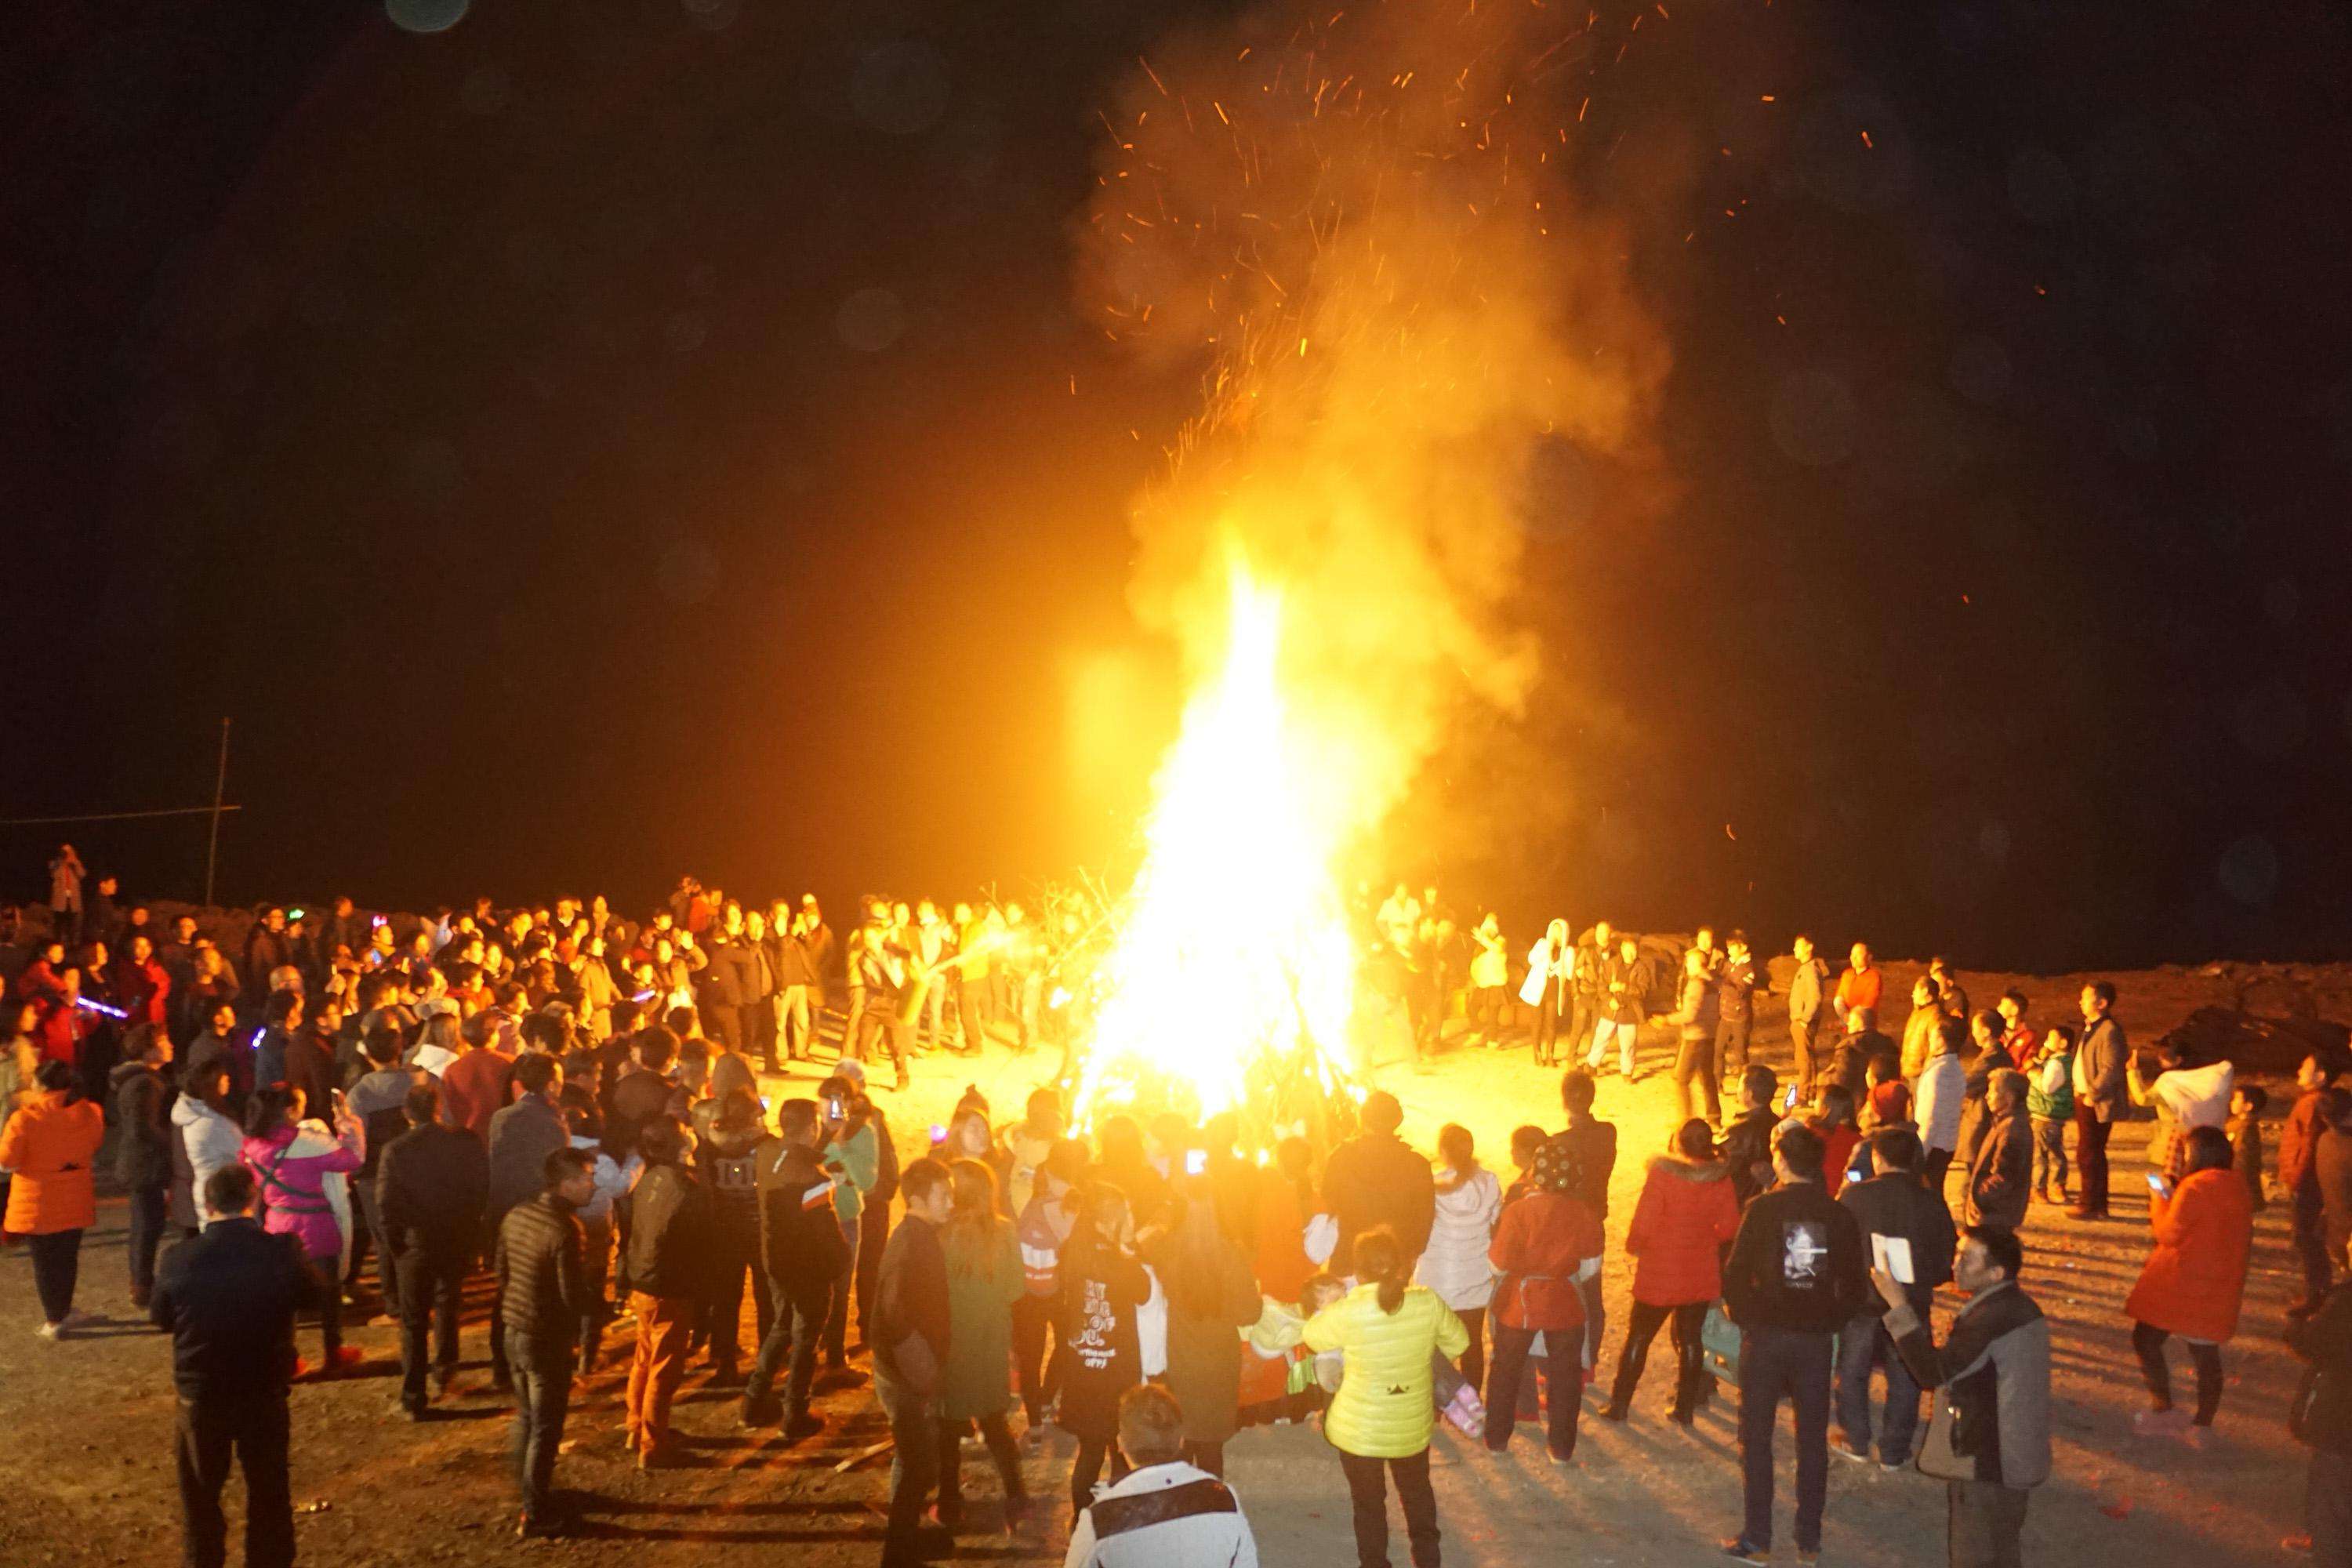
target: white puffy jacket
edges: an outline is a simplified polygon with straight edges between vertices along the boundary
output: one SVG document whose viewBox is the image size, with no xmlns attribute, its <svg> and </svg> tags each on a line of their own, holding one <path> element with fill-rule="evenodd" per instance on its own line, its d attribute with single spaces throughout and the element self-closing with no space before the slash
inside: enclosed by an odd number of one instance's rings
<svg viewBox="0 0 2352 1568">
<path fill-rule="evenodd" d="M 1501 1207 L 1501 1188 L 1494 1173 L 1482 1168 L 1466 1181 L 1448 1188 L 1453 1173 L 1441 1172 L 1430 1240 L 1416 1269 L 1416 1279 L 1456 1311 L 1486 1308 L 1491 1298 L 1496 1275 L 1487 1256 Z"/>
</svg>

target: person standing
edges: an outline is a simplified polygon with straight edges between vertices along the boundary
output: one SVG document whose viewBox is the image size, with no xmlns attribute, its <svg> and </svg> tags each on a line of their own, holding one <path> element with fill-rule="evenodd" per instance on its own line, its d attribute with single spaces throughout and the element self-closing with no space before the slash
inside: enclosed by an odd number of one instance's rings
<svg viewBox="0 0 2352 1568">
<path fill-rule="evenodd" d="M 41 1338 L 56 1342 L 79 1316 L 72 1310 L 82 1237 L 95 1219 L 95 1194 L 91 1166 L 104 1137 L 104 1115 L 100 1106 L 82 1097 L 78 1072 L 70 1062 L 54 1059 L 42 1063 L 36 1077 L 37 1091 L 26 1099 L 0 1131 L 0 1167 L 12 1172 L 3 1229 L 26 1239 L 44 1320 L 37 1331 Z"/>
<path fill-rule="evenodd" d="M 2321 1194 L 2314 1158 L 2319 1138 L 2333 1121 L 2326 1110 L 2336 1071 L 2330 1056 L 2314 1051 L 2299 1064 L 2296 1079 L 2298 1095 L 2284 1121 L 2278 1142 L 2276 1172 L 2278 1189 L 2289 1206 L 2292 1245 L 2303 1274 L 2303 1294 L 2286 1310 L 2290 1318 L 2310 1316 L 2327 1297 L 2333 1282 L 2332 1258 L 2324 1236 Z"/>
<path fill-rule="evenodd" d="M 1072 1532 L 1063 1568 L 1256 1568 L 1259 1560 L 1251 1530 L 1231 1489 L 1221 1479 L 1181 1458 L 1184 1412 L 1173 1395 L 1155 1384 L 1129 1389 L 1118 1405 L 1118 1442 L 1137 1467 L 1080 1511 Z"/>
<path fill-rule="evenodd" d="M 1433 1359 L 1459 1357 L 1467 1347 L 1467 1332 L 1433 1291 L 1407 1285 L 1409 1257 L 1393 1233 L 1381 1226 L 1357 1238 L 1354 1271 L 1363 1282 L 1307 1320 L 1301 1341 L 1315 1354 L 1339 1353 L 1342 1377 L 1325 1416 L 1325 1436 L 1339 1453 L 1350 1492 L 1352 1524 L 1360 1568 L 1383 1568 L 1388 1562 L 1387 1485 L 1392 1476 L 1403 1510 L 1413 1568 L 1438 1568 L 1441 1534 L 1429 1475 L 1429 1448 L 1434 1423 Z M 1513 1206 L 1514 1215 L 1535 1201 L 1532 1196 Z"/>
<path fill-rule="evenodd" d="M 1602 961 L 1615 951 L 1614 930 L 1608 921 L 1599 921 L 1577 947 L 1571 969 L 1574 1012 L 1569 1033 L 1570 1047 L 1566 1054 L 1572 1059 L 1591 1037 L 1600 1019 L 1600 981 Z"/>
<path fill-rule="evenodd" d="M 2151 1397 L 2151 1408 L 2135 1416 L 2135 1428 L 2144 1433 L 2175 1434 L 2200 1447 L 2214 1423 L 2224 1389 L 2221 1346 L 2233 1335 L 2238 1321 L 2252 1247 L 2252 1200 L 2233 1168 L 2228 1138 L 2217 1128 L 2192 1130 L 2187 1140 L 2187 1165 L 2177 1189 L 2159 1178 L 2149 1198 L 2155 1246 L 2123 1310 L 2133 1321 L 2132 1342 Z M 2163 1346 L 2176 1333 L 2187 1342 L 2197 1372 L 2197 1404 L 2193 1417 L 2175 1408 Z"/>
<path fill-rule="evenodd" d="M 1901 1074 L 1906 1081 L 1916 1080 L 1924 1070 L 1940 1024 L 1953 1020 L 1944 1006 L 1938 982 L 1924 973 L 1915 981 L 1911 995 L 1911 1009 L 1906 1019 L 1900 1045 Z"/>
<path fill-rule="evenodd" d="M 2352 1568 L 2352 1283 L 2335 1286 L 2315 1310 L 2290 1320 L 2285 1331 L 2289 1348 L 2308 1364 L 2288 1422 L 2294 1436 L 2312 1449 L 2307 1471 L 2305 1501 L 2307 1542 L 2288 1543 L 2307 1548 L 2315 1568 Z"/>
<path fill-rule="evenodd" d="M 424 1420 L 427 1404 L 428 1331 L 432 1339 L 432 1376 L 435 1392 L 446 1394 L 457 1366 L 461 1285 L 478 1247 L 488 1189 L 488 1156 L 478 1138 L 439 1119 L 439 1087 L 428 1077 L 409 1089 L 404 1104 L 407 1130 L 390 1141 L 377 1162 L 375 1215 L 383 1228 L 380 1240 L 394 1283 L 400 1325 L 401 1389 L 393 1409 L 410 1420 Z"/>
<path fill-rule="evenodd" d="M 1856 942 L 1851 947 L 1848 968 L 1840 975 L 1832 999 L 1834 1011 L 1841 1021 L 1848 1020 L 1852 1013 L 1858 1010 L 1870 1012 L 1874 1017 L 1880 1008 L 1884 986 L 1883 973 L 1876 965 L 1871 950 L 1866 943 Z"/>
<path fill-rule="evenodd" d="M 1919 1176 L 1922 1152 L 1917 1134 L 1908 1127 L 1892 1126 L 1876 1132 L 1871 1140 L 1872 1177 L 1846 1184 L 1837 1201 L 1851 1213 L 1872 1249 L 1899 1240 L 1909 1258 L 1906 1301 L 1925 1321 L 1936 1289 L 1949 1280 L 1957 1239 L 1950 1213 L 1939 1193 L 1929 1191 Z M 1846 1323 L 1839 1341 L 1835 1401 L 1840 1439 L 1832 1452 L 1855 1462 L 1870 1461 L 1873 1439 L 1870 1379 L 1874 1369 L 1884 1369 L 1886 1388 L 1882 1418 L 1877 1425 L 1878 1461 L 1885 1469 L 1900 1469 L 1910 1462 L 1918 1423 L 1920 1389 L 1898 1351 L 1875 1300 L 1869 1300 L 1861 1313 Z"/>
<path fill-rule="evenodd" d="M 2080 1201 L 2068 1214 L 2077 1221 L 2108 1218 L 2109 1171 L 2106 1145 L 2115 1121 L 2128 1114 L 2127 1070 L 2130 1052 L 2125 1032 L 2113 1015 L 2117 992 L 2112 983 L 2105 980 L 2085 984 L 2079 998 L 2084 1033 L 2076 1051 L 2074 1068 L 2074 1121 L 2077 1135 L 2077 1163 L 2081 1176 Z"/>
<path fill-rule="evenodd" d="M 509 1076 L 517 1093 L 513 1102 L 496 1110 L 488 1121 L 488 1152 L 489 1181 L 485 1251 L 493 1255 L 507 1213 L 517 1205 L 536 1200 L 545 1191 L 547 1161 L 551 1154 L 569 1147 L 570 1133 L 561 1105 L 563 1075 L 556 1058 L 532 1050 L 514 1061 Z M 492 1387 L 503 1393 L 511 1386 L 512 1372 L 506 1354 L 507 1335 L 501 1331 L 491 1335 Z M 505 1323 L 502 1298 L 493 1294 L 492 1323 Z"/>
<path fill-rule="evenodd" d="M 1609 1189 L 1617 1155 L 1617 1126 L 1591 1114 L 1598 1087 L 1591 1073 L 1573 1068 L 1562 1076 L 1560 1092 L 1567 1125 L 1548 1142 L 1564 1151 L 1572 1180 L 1570 1191 L 1605 1229 L 1609 1210 Z M 1606 1317 L 1601 1268 L 1575 1281 L 1584 1310 L 1585 1335 L 1581 1365 L 1587 1375 L 1598 1365 Z"/>
<path fill-rule="evenodd" d="M 1690 1120 L 1694 1111 L 1689 1085 L 1696 1079 L 1701 1086 L 1709 1123 L 1719 1120 L 1721 1112 L 1715 1053 L 1719 1029 L 1719 987 L 1710 971 L 1706 953 L 1695 946 L 1685 953 L 1676 1009 L 1667 1021 L 1676 1026 L 1679 1043 L 1673 1075 L 1677 1110 L 1676 1125 Z"/>
<path fill-rule="evenodd" d="M 1596 1279 L 1603 1243 L 1600 1220 L 1578 1194 L 1580 1173 L 1569 1149 L 1554 1140 L 1538 1148 L 1530 1174 L 1531 1190 L 1505 1208 L 1488 1255 L 1498 1275 L 1495 1298 L 1495 1357 L 1487 1385 L 1486 1447 L 1496 1453 L 1507 1449 L 1522 1405 L 1522 1381 L 1536 1337 L 1543 1336 L 1547 1348 L 1542 1366 L 1548 1396 L 1546 1449 L 1555 1464 L 1572 1463 L 1586 1368 L 1585 1300 L 1580 1289 L 1587 1279 Z"/>
<path fill-rule="evenodd" d="M 73 846 L 62 843 L 49 860 L 51 931 L 54 941 L 69 944 L 81 939 L 83 910 L 83 881 L 88 872 Z"/>
<path fill-rule="evenodd" d="M 151 1300 L 156 1256 L 168 1221 L 173 1131 L 167 1113 L 174 1091 L 166 1071 L 173 1052 L 168 1034 L 161 1024 L 144 1022 L 132 1026 L 124 1037 L 124 1058 L 110 1076 L 110 1096 L 116 1120 L 115 1176 L 129 1196 L 128 1258 L 131 1303 L 143 1312 Z"/>
<path fill-rule="evenodd" d="M 676 1447 L 668 1419 L 671 1405 L 681 1379 L 694 1321 L 701 1300 L 710 1222 L 709 1195 L 686 1165 L 687 1132 L 676 1120 L 662 1115 L 642 1128 L 637 1145 L 646 1167 L 627 1198 L 621 1281 L 637 1324 L 636 1343 L 625 1395 L 627 1436 L 639 1469 L 664 1468 L 674 1462 Z"/>
<path fill-rule="evenodd" d="M 1797 1448 L 1796 1545 L 1801 1561 L 1819 1554 L 1826 1492 L 1827 1431 L 1832 1389 L 1832 1342 L 1839 1330 L 1859 1314 L 1868 1290 L 1864 1246 L 1853 1214 L 1829 1196 L 1822 1182 L 1823 1146 L 1820 1136 L 1800 1123 L 1781 1130 L 1774 1152 L 1778 1184 L 1748 1205 L 1725 1268 L 1725 1307 L 1741 1331 L 1739 1430 L 1745 1504 L 1743 1529 L 1725 1548 L 1727 1555 L 1755 1564 L 1769 1562 L 1773 1527 L 1774 1437 L 1779 1405 L 1785 1397 L 1794 1405 Z"/>
<path fill-rule="evenodd" d="M 212 1173 L 239 1161 L 243 1134 L 237 1123 L 226 1112 L 229 1081 L 226 1068 L 216 1062 L 206 1070 L 187 1069 L 182 1074 L 181 1089 L 169 1112 L 173 1133 L 171 1151 L 172 1176 L 168 1200 L 169 1221 L 183 1239 L 197 1235 L 203 1227 L 202 1192 Z"/>
<path fill-rule="evenodd" d="M 1741 1209 L 1759 1193 L 1768 1188 L 1773 1180 L 1771 1138 L 1780 1118 L 1772 1108 L 1779 1081 L 1769 1066 L 1756 1062 L 1744 1073 L 1739 1088 L 1740 1113 L 1727 1125 L 1718 1148 Z"/>
<path fill-rule="evenodd" d="M 2068 1172 L 2064 1133 L 2073 1118 L 2073 1072 L 2076 1033 L 2071 1026 L 2056 1025 L 2038 1037 L 2035 1059 L 2027 1067 L 2027 1108 L 2034 1142 L 2033 1192 L 2054 1205 L 2065 1205 Z"/>
<path fill-rule="evenodd" d="M 486 1010 L 464 1020 L 459 1037 L 467 1048 L 440 1072 L 443 1114 L 451 1123 L 474 1132 L 488 1147 L 491 1118 L 507 1105 L 516 1058 L 507 1049 L 499 1030 L 501 1014 Z"/>
<path fill-rule="evenodd" d="M 1939 1019 L 1933 1028 L 1928 1058 L 1917 1077 L 1915 1103 L 1916 1128 L 1925 1152 L 1920 1173 L 1927 1188 L 1940 1197 L 1945 1186 L 1945 1178 L 1958 1147 L 1966 1100 L 1967 1071 L 1960 1054 L 1967 1037 L 1965 1026 L 1954 1019 Z"/>
<path fill-rule="evenodd" d="M 741 1381 L 741 1310 L 748 1275 L 755 1305 L 753 1352 L 768 1336 L 776 1311 L 766 1271 L 760 1264 L 760 1226 L 756 1152 L 763 1141 L 760 1103 L 752 1089 L 739 1088 L 697 1103 L 692 1113 L 697 1175 L 710 1195 L 713 1225 L 699 1337 L 709 1345 L 714 1386 L 731 1386 Z"/>
<path fill-rule="evenodd" d="M 1811 937 L 1800 933 L 1792 943 L 1793 968 L 1788 994 L 1789 1017 L 1795 1080 L 1801 1100 L 1809 1097 L 1814 1070 L 1819 1023 L 1829 979 L 1827 964 L 1817 956 Z"/>
<path fill-rule="evenodd" d="M 1264 1307 L 1248 1254 L 1221 1223 L 1212 1176 L 1185 1173 L 1178 1181 L 1181 1215 L 1172 1227 L 1147 1241 L 1143 1249 L 1165 1290 L 1167 1310 L 1165 1383 L 1183 1410 L 1184 1456 L 1190 1463 L 1213 1476 L 1224 1474 L 1224 1446 L 1238 1430 L 1242 1355 L 1241 1331 L 1258 1321 Z"/>
<path fill-rule="evenodd" d="M 961 1157 L 949 1165 L 952 1214 L 940 1232 L 947 1279 L 950 1325 L 949 1350 L 940 1382 L 937 1441 L 939 1474 L 938 1522 L 951 1531 L 961 1525 L 963 1509 L 961 1456 L 963 1438 L 975 1424 L 1000 1477 L 1008 1530 L 1023 1522 L 1029 1504 L 1016 1448 L 1006 1417 L 1013 1406 L 1011 1307 L 1026 1292 L 1022 1260 L 1013 1225 L 1000 1210 L 994 1173 L 980 1160 Z"/>
<path fill-rule="evenodd" d="M 1409 1268 L 1428 1244 L 1435 1211 L 1434 1182 L 1429 1162 L 1397 1137 L 1404 1114 L 1395 1095 L 1377 1089 L 1366 1097 L 1360 1112 L 1361 1131 L 1334 1150 L 1326 1167 L 1323 1197 L 1339 1227 L 1338 1244 L 1327 1267 L 1339 1275 L 1350 1272 L 1354 1238 L 1378 1226 L 1387 1226 L 1405 1250 Z"/>
<path fill-rule="evenodd" d="M 1142 1381 L 1138 1312 L 1152 1291 L 1150 1274 L 1135 1253 L 1133 1217 L 1125 1194 L 1107 1182 L 1094 1181 L 1077 1190 L 1075 1225 L 1061 1250 L 1057 1270 L 1060 1305 L 1057 1331 L 1064 1363 L 1057 1424 L 1077 1439 L 1078 1447 L 1069 1479 L 1074 1519 L 1091 1500 L 1107 1461 L 1114 1484 L 1127 1473 L 1127 1464 L 1117 1445 L 1117 1410 L 1121 1395 Z"/>
<path fill-rule="evenodd" d="M 566 1144 L 543 1155 L 541 1194 L 510 1207 L 501 1218 L 494 1251 L 495 1330 L 505 1343 L 503 1361 L 511 1370 L 517 1400 L 512 1443 L 521 1509 L 516 1533 L 523 1537 L 560 1532 L 568 1521 L 556 1513 L 551 1484 L 573 1381 L 577 1335 L 588 1308 L 583 1279 L 583 1235 L 575 1213 L 594 1193 L 593 1157 Z"/>
<path fill-rule="evenodd" d="M 209 1219 L 199 1236 L 177 1243 L 163 1258 L 149 1309 L 150 1321 L 173 1338 L 177 1413 L 177 1468 L 185 1561 L 190 1568 L 223 1568 L 227 1528 L 219 1502 L 233 1453 L 243 1469 L 247 1493 L 244 1557 L 246 1568 L 291 1568 L 295 1556 L 289 1457 L 288 1384 L 295 1370 L 294 1319 L 320 1288 L 294 1236 L 267 1233 L 252 1216 L 257 1187 L 252 1173 L 239 1163 L 215 1170 L 199 1196 Z"/>
<path fill-rule="evenodd" d="M 1973 1227 L 1996 1226 L 2014 1231 L 2023 1225 L 2031 1201 L 2033 1144 L 2026 1110 L 2027 1084 L 2023 1075 L 2003 1066 L 1991 1073 L 1987 1093 L 1988 1121 L 1969 1171 L 1965 1192 L 1964 1220 Z"/>
<path fill-rule="evenodd" d="M 257 1175 L 268 1231 L 295 1236 L 302 1245 L 307 1265 L 320 1275 L 319 1302 L 324 1372 L 331 1375 L 362 1362 L 362 1352 L 341 1343 L 340 1276 L 352 1222 L 346 1177 L 364 1162 L 364 1131 L 336 1096 L 333 1128 L 309 1117 L 300 1091 L 278 1086 L 257 1088 L 247 1107 L 241 1159 Z"/>
<path fill-rule="evenodd" d="M 1887 1310 L 1885 1324 L 1915 1381 L 1923 1387 L 1942 1389 L 1918 1462 L 1921 1472 L 1948 1480 L 1949 1562 L 1957 1568 L 2020 1568 L 2022 1559 L 2021 1536 L 2032 1489 L 2048 1479 L 2051 1469 L 2051 1358 L 2049 1321 L 2017 1283 L 2024 1255 L 2013 1232 L 1997 1227 L 1972 1227 L 1966 1232 L 1950 1272 L 1967 1299 L 1940 1348 L 1910 1288 L 1880 1271 L 1872 1279 Z"/>
<path fill-rule="evenodd" d="M 938 1482 L 939 1408 L 942 1374 L 952 1350 L 950 1286 L 940 1232 L 952 1214 L 953 1199 L 947 1167 L 928 1156 L 911 1163 L 902 1173 L 905 1215 L 889 1238 L 881 1261 L 872 1338 L 877 1394 L 890 1425 L 894 1447 L 890 1494 L 882 1561 L 885 1568 L 908 1568 L 939 1555 L 945 1531 L 923 1529 L 922 1509 Z"/>
<path fill-rule="evenodd" d="M 852 1250 L 834 1205 L 834 1179 L 819 1163 L 818 1149 L 824 1128 L 815 1100 L 787 1100 L 778 1110 L 776 1138 L 762 1142 L 756 1151 L 761 1260 L 777 1309 L 770 1331 L 760 1345 L 743 1397 L 740 1420 L 747 1426 L 768 1425 L 782 1417 L 786 1440 L 797 1442 L 824 1430 L 824 1421 L 809 1410 L 809 1398 L 820 1345 L 840 1281 L 847 1277 Z M 772 1396 L 776 1373 L 790 1354 L 782 1405 Z"/>
<path fill-rule="evenodd" d="M 1652 984 L 1649 965 L 1641 956 L 1638 941 L 1631 934 L 1621 935 L 1616 951 L 1601 959 L 1596 991 L 1599 1016 L 1584 1064 L 1588 1072 L 1598 1072 L 1612 1041 L 1617 1047 L 1621 1075 L 1634 1080 L 1635 1054 L 1638 1031 L 1646 1016 L 1646 998 Z"/>
<path fill-rule="evenodd" d="M 1669 1419 L 1692 1426 L 1709 1373 L 1703 1363 L 1701 1332 L 1706 1312 L 1720 1294 L 1722 1249 L 1737 1236 L 1741 1208 L 1726 1164 L 1718 1159 L 1708 1123 L 1693 1118 L 1679 1128 L 1669 1152 L 1650 1161 L 1642 1193 L 1625 1238 L 1625 1251 L 1636 1259 L 1632 1311 L 1605 1415 L 1612 1421 L 1625 1421 L 1656 1331 L 1670 1321 L 1677 1367 Z"/>
<path fill-rule="evenodd" d="M 1575 954 L 1565 919 L 1553 919 L 1544 938 L 1529 950 L 1527 974 L 1520 990 L 1520 1000 L 1534 1011 L 1534 1059 L 1538 1067 L 1558 1066 L 1557 1041 L 1570 1012 Z M 1571 1052 L 1575 1037 L 1570 1034 Z"/>
<path fill-rule="evenodd" d="M 1475 1390 L 1485 1387 L 1486 1318 L 1496 1279 L 1489 1254 L 1502 1207 L 1502 1192 L 1496 1177 L 1478 1163 L 1471 1132 L 1456 1123 L 1441 1128 L 1437 1140 L 1444 1165 L 1436 1174 L 1434 1218 L 1428 1245 L 1414 1271 L 1417 1282 L 1436 1293 L 1464 1323 L 1469 1343 L 1459 1363 L 1461 1375 Z M 1276 1300 L 1296 1299 L 1297 1289 L 1276 1294 Z"/>
</svg>

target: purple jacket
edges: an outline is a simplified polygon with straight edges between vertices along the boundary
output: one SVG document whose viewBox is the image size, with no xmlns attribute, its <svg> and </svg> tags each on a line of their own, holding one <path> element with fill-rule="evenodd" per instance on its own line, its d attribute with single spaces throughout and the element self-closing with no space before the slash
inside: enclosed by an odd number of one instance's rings
<svg viewBox="0 0 2352 1568">
<path fill-rule="evenodd" d="M 242 1160 L 255 1173 L 266 1214 L 264 1227 L 268 1233 L 294 1235 L 310 1258 L 332 1258 L 343 1251 L 345 1231 L 341 1214 L 349 1212 L 326 1187 L 330 1173 L 356 1172 L 363 1163 L 365 1135 L 354 1125 L 339 1142 L 329 1145 L 309 1123 L 305 1129 L 285 1126 L 265 1138 L 247 1137 L 241 1148 Z M 303 1152 L 291 1153 L 298 1139 L 304 1139 Z"/>
</svg>

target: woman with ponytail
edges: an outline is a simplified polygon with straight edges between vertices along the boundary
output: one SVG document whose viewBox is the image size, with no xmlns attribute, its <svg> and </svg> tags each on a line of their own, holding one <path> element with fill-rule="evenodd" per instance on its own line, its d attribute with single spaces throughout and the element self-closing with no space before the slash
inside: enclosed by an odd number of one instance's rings
<svg viewBox="0 0 2352 1568">
<path fill-rule="evenodd" d="M 1462 1356 L 1470 1336 L 1455 1313 L 1428 1288 L 1408 1284 L 1411 1266 L 1393 1231 L 1382 1225 L 1358 1236 L 1353 1254 L 1360 1285 L 1307 1322 L 1303 1342 L 1317 1353 L 1338 1352 L 1343 1356 L 1342 1379 L 1325 1419 L 1326 1436 L 1339 1452 L 1351 1496 L 1354 1531 L 1361 1568 L 1383 1568 L 1388 1562 L 1387 1476 L 1393 1472 L 1415 1568 L 1437 1568 L 1440 1542 L 1427 1453 L 1433 1425 L 1433 1359 Z"/>
</svg>

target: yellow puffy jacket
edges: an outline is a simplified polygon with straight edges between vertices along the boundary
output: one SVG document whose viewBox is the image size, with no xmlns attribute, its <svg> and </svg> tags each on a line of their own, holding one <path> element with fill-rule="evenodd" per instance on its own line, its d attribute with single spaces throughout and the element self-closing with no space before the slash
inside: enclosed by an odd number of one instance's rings
<svg viewBox="0 0 2352 1568">
<path fill-rule="evenodd" d="M 1454 1312 L 1426 1287 L 1410 1286 L 1394 1314 L 1381 1310 L 1376 1285 L 1365 1283 L 1308 1321 L 1302 1342 L 1318 1353 L 1337 1350 L 1345 1355 L 1342 1381 L 1325 1418 L 1326 1436 L 1341 1451 L 1367 1458 L 1393 1458 L 1409 1457 L 1428 1447 L 1434 1418 L 1432 1365 L 1433 1353 L 1456 1358 L 1468 1347 L 1467 1331 Z"/>
</svg>

